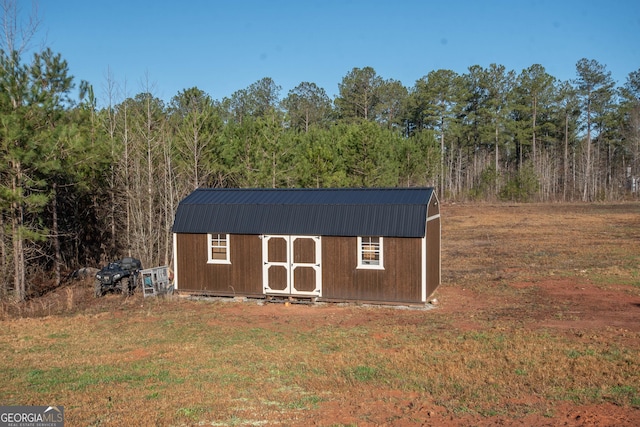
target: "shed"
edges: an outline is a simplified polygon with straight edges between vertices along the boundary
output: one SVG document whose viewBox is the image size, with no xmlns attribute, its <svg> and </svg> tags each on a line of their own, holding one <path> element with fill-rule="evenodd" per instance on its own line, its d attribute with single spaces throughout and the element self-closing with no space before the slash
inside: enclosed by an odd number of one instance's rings
<svg viewBox="0 0 640 427">
<path fill-rule="evenodd" d="M 424 304 L 440 284 L 441 266 L 441 223 L 438 200 L 434 188 L 356 188 L 322 189 L 219 189 L 201 188 L 194 191 L 179 203 L 173 227 L 174 265 L 174 290 L 180 293 L 220 296 L 271 297 L 275 296 L 337 302 L 361 302 L 403 304 Z"/>
</svg>

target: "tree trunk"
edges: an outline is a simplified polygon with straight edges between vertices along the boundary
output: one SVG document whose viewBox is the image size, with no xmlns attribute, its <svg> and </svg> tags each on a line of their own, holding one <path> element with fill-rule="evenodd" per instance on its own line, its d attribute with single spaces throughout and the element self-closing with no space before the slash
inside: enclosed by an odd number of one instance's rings
<svg viewBox="0 0 640 427">
<path fill-rule="evenodd" d="M 591 167 L 591 128 L 590 105 L 590 100 L 587 103 L 587 128 L 586 151 L 586 159 L 585 174 L 583 192 L 583 201 L 585 202 L 590 200 L 590 189 Z"/>
<path fill-rule="evenodd" d="M 496 196 L 498 195 L 499 191 L 499 146 L 498 148 L 499 132 L 498 127 L 496 124 L 495 133 L 495 192 Z"/>
<path fill-rule="evenodd" d="M 564 160 L 563 164 L 564 168 L 563 173 L 563 201 L 567 201 L 566 200 L 568 181 L 568 130 L 569 116 L 568 114 L 565 115 L 564 150 Z"/>
<path fill-rule="evenodd" d="M 165 234 L 165 248 L 164 265 L 170 265 L 173 256 L 172 253 L 173 248 L 172 239 L 171 226 L 174 213 L 174 207 L 173 203 L 174 199 L 174 191 L 172 170 L 173 166 L 172 164 L 170 138 L 167 138 L 168 143 L 163 144 L 165 157 L 165 169 L 164 173 L 165 181 L 165 205 L 164 209 L 165 215 L 165 227 L 167 227 Z"/>
<path fill-rule="evenodd" d="M 147 124 L 146 128 L 147 136 L 147 228 L 147 233 L 148 238 L 145 246 L 148 247 L 148 255 L 147 261 L 155 265 L 156 247 L 154 243 L 154 217 L 153 200 L 154 196 L 153 191 L 155 182 L 153 176 L 153 149 L 152 124 L 152 118 L 150 104 L 150 98 L 147 101 Z"/>
<path fill-rule="evenodd" d="M 52 229 L 54 252 L 54 273 L 55 285 L 56 287 L 60 286 L 61 280 L 61 263 L 62 265 L 61 248 L 59 234 L 58 216 L 57 213 L 57 183 L 53 182 L 52 187 Z"/>
<path fill-rule="evenodd" d="M 272 174 L 272 188 L 276 188 L 276 167 L 277 163 L 276 159 L 276 155 L 275 150 L 272 154 L 271 170 Z"/>
<path fill-rule="evenodd" d="M 131 249 L 131 234 L 132 230 L 131 221 L 132 210 L 131 197 L 132 197 L 129 193 L 131 186 L 129 158 L 130 147 L 129 134 L 129 126 L 127 106 L 125 104 L 124 113 L 124 139 L 123 143 L 124 149 L 124 188 L 127 190 L 122 199 L 124 199 L 125 208 L 124 206 L 126 220 L 125 227 L 125 238 L 127 251 L 129 251 L 128 255 L 131 256 L 130 247 Z"/>
<path fill-rule="evenodd" d="M 23 208 L 21 202 L 13 200 L 11 212 L 12 216 L 12 233 L 13 253 L 14 275 L 14 292 L 18 301 L 24 301 L 26 297 L 26 283 L 24 257 L 24 245 L 22 233 Z M 14 161 L 13 166 L 15 174 L 12 178 L 12 191 L 14 195 L 17 195 L 21 189 L 21 176 L 22 174 L 20 162 Z"/>
<path fill-rule="evenodd" d="M 8 265 L 7 250 L 5 242 L 5 230 L 4 215 L 0 214 L 0 264 L 2 276 L 0 278 L 0 298 L 6 297 L 8 290 L 8 282 L 5 275 Z"/>
<path fill-rule="evenodd" d="M 532 129 L 532 155 L 534 171 L 538 171 L 536 160 L 536 150 L 537 152 L 536 143 L 536 132 L 537 110 L 537 100 L 534 96 L 533 102 L 533 106 Z"/>
<path fill-rule="evenodd" d="M 444 198 L 444 117 L 441 117 L 441 126 L 440 149 L 440 200 L 442 201 Z"/>
</svg>

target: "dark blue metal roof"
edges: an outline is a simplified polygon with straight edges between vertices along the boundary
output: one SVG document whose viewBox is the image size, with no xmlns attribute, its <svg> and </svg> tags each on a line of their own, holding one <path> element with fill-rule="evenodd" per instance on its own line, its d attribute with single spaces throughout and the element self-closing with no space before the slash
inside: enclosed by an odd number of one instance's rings
<svg viewBox="0 0 640 427">
<path fill-rule="evenodd" d="M 412 188 L 306 189 L 201 189 L 196 190 L 179 203 L 173 227 L 175 233 L 279 234 L 292 235 L 366 236 L 421 237 L 425 236 L 427 206 L 434 195 L 433 188 Z"/>
</svg>

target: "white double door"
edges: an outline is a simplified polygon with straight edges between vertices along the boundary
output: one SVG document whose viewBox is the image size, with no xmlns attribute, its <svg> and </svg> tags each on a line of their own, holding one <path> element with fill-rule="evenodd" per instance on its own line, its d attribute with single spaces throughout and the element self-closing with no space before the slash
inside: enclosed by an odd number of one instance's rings
<svg viewBox="0 0 640 427">
<path fill-rule="evenodd" d="M 321 286 L 322 282 L 321 259 L 321 236 L 314 236 L 262 235 L 263 274 L 263 286 L 265 294 L 311 297 L 320 297 L 322 292 Z"/>
</svg>

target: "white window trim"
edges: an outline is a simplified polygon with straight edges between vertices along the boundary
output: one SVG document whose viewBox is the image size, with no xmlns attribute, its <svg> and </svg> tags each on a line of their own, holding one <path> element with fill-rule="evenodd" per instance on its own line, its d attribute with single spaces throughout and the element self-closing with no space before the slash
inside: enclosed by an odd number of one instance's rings
<svg viewBox="0 0 640 427">
<path fill-rule="evenodd" d="M 363 256 L 362 245 L 362 237 L 358 235 L 357 240 L 357 256 L 358 262 L 357 269 L 365 269 L 384 270 L 384 260 L 383 256 L 384 252 L 383 247 L 384 247 L 383 243 L 384 239 L 380 236 L 369 236 L 372 237 L 379 237 L 379 265 L 364 264 L 362 254 Z"/>
<path fill-rule="evenodd" d="M 226 245 L 226 259 L 212 259 L 212 245 L 213 235 L 221 235 L 224 233 L 208 233 L 207 236 L 207 249 L 208 257 L 207 264 L 231 264 L 230 259 L 230 235 L 225 233 Z"/>
</svg>

